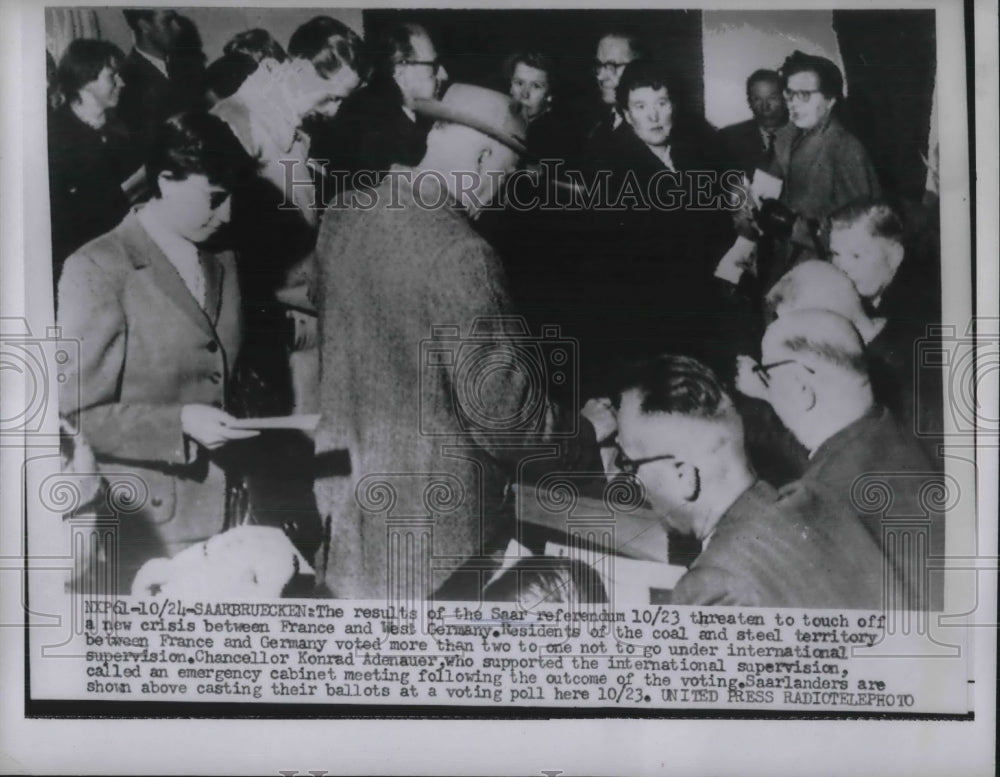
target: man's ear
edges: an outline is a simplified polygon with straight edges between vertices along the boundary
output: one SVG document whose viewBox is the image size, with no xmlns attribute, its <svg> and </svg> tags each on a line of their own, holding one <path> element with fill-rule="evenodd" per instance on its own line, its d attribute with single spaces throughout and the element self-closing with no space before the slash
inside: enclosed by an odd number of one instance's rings
<svg viewBox="0 0 1000 777">
<path fill-rule="evenodd" d="M 817 400 L 816 390 L 810 382 L 805 380 L 800 375 L 795 375 L 793 379 L 793 387 L 794 391 L 793 395 L 801 410 L 805 412 L 811 411 L 815 407 Z"/>
<path fill-rule="evenodd" d="M 899 268 L 904 258 L 905 250 L 903 245 L 894 240 L 889 242 L 886 258 L 888 264 L 894 275 Z"/>
<path fill-rule="evenodd" d="M 481 178 L 484 178 L 486 174 L 486 164 L 493 153 L 493 149 L 487 146 L 482 148 L 477 159 L 477 172 Z"/>
<path fill-rule="evenodd" d="M 687 462 L 678 462 L 675 466 L 676 475 L 679 481 L 681 487 L 680 492 L 682 496 L 686 501 L 691 502 L 696 501 L 700 494 L 700 473 L 698 469 L 694 464 Z"/>
</svg>

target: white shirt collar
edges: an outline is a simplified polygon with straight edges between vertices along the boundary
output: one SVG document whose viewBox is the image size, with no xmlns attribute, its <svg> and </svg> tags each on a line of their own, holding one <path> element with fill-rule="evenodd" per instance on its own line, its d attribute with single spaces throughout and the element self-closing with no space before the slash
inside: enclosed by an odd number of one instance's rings
<svg viewBox="0 0 1000 777">
<path fill-rule="evenodd" d="M 205 277 L 197 247 L 189 241 L 164 229 L 149 213 L 146 208 L 139 208 L 136 213 L 137 218 L 152 240 L 157 245 L 176 271 L 200 307 L 205 308 L 207 294 Z"/>
<path fill-rule="evenodd" d="M 136 46 L 135 51 L 141 56 L 152 64 L 157 70 L 161 72 L 164 77 L 169 79 L 166 61 L 154 56 L 142 50 Z"/>
</svg>

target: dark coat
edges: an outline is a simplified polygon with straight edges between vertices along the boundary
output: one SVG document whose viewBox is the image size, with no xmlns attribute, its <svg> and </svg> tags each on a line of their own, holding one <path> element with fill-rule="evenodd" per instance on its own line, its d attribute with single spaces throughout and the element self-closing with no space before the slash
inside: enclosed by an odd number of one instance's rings
<svg viewBox="0 0 1000 777">
<path fill-rule="evenodd" d="M 413 166 L 420 162 L 426 151 L 426 139 L 432 121 L 418 115 L 413 119 L 404 111 L 402 95 L 395 81 L 371 84 L 351 95 L 332 119 L 316 120 L 306 128 L 311 137 L 310 158 L 325 163 L 327 179 L 323 187 L 324 202 L 330 203 L 337 192 L 365 186 L 372 187 L 378 184 L 393 164 Z M 362 180 L 355 177 L 363 171 L 371 172 Z"/>
<path fill-rule="evenodd" d="M 873 539 L 849 511 L 828 509 L 820 505 L 813 494 L 799 486 L 783 491 L 781 496 L 769 485 L 759 480 L 730 507 L 717 525 L 705 548 L 675 587 L 670 598 L 673 604 L 698 605 L 880 609 L 882 601 L 882 554 Z"/>
<path fill-rule="evenodd" d="M 917 545 L 923 536 L 923 551 L 931 557 L 942 558 L 944 551 L 944 515 L 934 509 L 934 486 L 942 481 L 912 436 L 901 430 L 887 409 L 875 406 L 861 418 L 824 442 L 813 454 L 799 482 L 829 502 L 832 510 L 849 510 L 858 515 L 867 531 L 888 554 L 902 535 Z M 902 555 L 889 558 L 903 583 L 908 602 L 917 604 L 917 608 L 928 606 L 925 558 L 917 565 L 909 558 Z M 943 580 L 937 575 L 931 577 L 930 604 L 936 610 L 943 605 Z"/>
<path fill-rule="evenodd" d="M 602 309 L 602 325 L 615 342 L 612 349 L 636 357 L 672 350 L 710 358 L 704 347 L 718 341 L 719 302 L 713 276 L 718 261 L 736 238 L 731 218 L 720 199 L 719 152 L 707 129 L 678 126 L 669 142 L 674 173 L 624 124 L 597 168 L 611 171 L 608 181 L 609 208 L 592 213 L 595 288 L 599 290 Z"/>
<path fill-rule="evenodd" d="M 228 383 L 241 343 L 240 294 L 233 255 L 200 253 L 207 283 L 207 310 L 197 303 L 173 267 L 132 212 L 118 227 L 84 246 L 67 260 L 59 287 L 59 322 L 64 337 L 80 344 L 62 370 L 68 390 L 60 392 L 60 412 L 71 417 L 78 414 L 80 430 L 93 449 L 100 469 L 113 485 L 116 473 L 125 473 L 139 482 L 139 507 L 122 515 L 118 538 L 120 589 L 127 591 L 139 566 L 150 558 L 175 553 L 222 530 L 225 516 L 225 475 L 214 456 L 185 438 L 181 426 L 181 408 L 187 404 L 225 405 Z"/>
<path fill-rule="evenodd" d="M 511 314 L 508 290 L 499 258 L 452 201 L 439 208 L 418 207 L 407 183 L 392 176 L 377 189 L 373 208 L 370 193 L 352 192 L 348 208 L 330 208 L 323 217 L 317 247 L 321 358 L 320 403 L 322 414 L 315 440 L 321 470 L 315 483 L 319 513 L 329 520 L 328 552 L 317 561 L 333 596 L 378 599 L 415 567 L 402 556 L 408 548 L 419 555 L 431 578 L 416 579 L 413 596 L 429 596 L 464 559 L 506 543 L 512 528 L 505 494 L 513 473 L 509 459 L 518 455 L 503 446 L 554 441 L 545 430 L 570 432 L 577 415 L 560 413 L 544 400 L 546 387 L 531 383 L 525 371 L 510 363 L 525 335 L 498 327 L 497 317 Z M 506 422 L 495 428 L 468 412 L 471 401 L 487 419 L 530 419 L 508 434 Z M 528 347 L 527 358 L 545 357 L 548 343 Z M 581 423 L 584 442 L 593 445 L 593 429 Z M 322 471 L 325 462 L 337 463 L 339 457 L 342 471 Z M 468 369 L 492 363 L 498 371 Z M 426 529 L 433 539 L 420 539 Z"/>
<path fill-rule="evenodd" d="M 743 171 L 749 180 L 752 180 L 755 170 L 760 169 L 767 170 L 771 163 L 766 153 L 766 146 L 758 125 L 754 118 L 725 127 L 719 131 L 719 139 L 729 167 Z M 775 154 L 785 138 L 797 132 L 793 124 L 788 123 L 775 131 Z"/>
<path fill-rule="evenodd" d="M 138 169 L 140 162 L 127 131 L 111 118 L 101 130 L 95 130 L 77 118 L 67 104 L 50 114 L 48 123 L 49 185 L 53 265 L 53 276 L 56 283 L 64 260 L 84 244 L 115 227 L 127 213 L 130 204 L 120 185 Z"/>
<path fill-rule="evenodd" d="M 155 130 L 166 118 L 187 108 L 187 100 L 189 96 L 183 86 L 168 78 L 133 48 L 123 62 L 119 72 L 124 82 L 117 108 L 119 116 L 139 143 L 144 146 L 149 144 Z"/>
</svg>

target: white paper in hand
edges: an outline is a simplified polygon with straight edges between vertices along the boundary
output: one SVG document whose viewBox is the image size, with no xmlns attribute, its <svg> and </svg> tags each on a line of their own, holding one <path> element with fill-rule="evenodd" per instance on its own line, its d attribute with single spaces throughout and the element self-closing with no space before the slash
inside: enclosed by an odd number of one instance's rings
<svg viewBox="0 0 1000 777">
<path fill-rule="evenodd" d="M 742 236 L 738 236 L 732 247 L 725 254 L 720 261 L 715 272 L 715 276 L 734 285 L 738 284 L 744 272 L 748 270 L 755 273 L 756 257 L 756 243 Z"/>
<path fill-rule="evenodd" d="M 751 192 L 758 203 L 765 199 L 779 199 L 783 186 L 783 181 L 779 178 L 759 169 L 755 169 L 753 179 L 751 185 Z"/>
</svg>

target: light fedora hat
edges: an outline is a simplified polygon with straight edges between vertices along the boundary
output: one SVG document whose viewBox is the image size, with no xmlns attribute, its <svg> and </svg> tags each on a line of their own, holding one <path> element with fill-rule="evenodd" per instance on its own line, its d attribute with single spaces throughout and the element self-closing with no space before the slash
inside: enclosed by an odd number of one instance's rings
<svg viewBox="0 0 1000 777">
<path fill-rule="evenodd" d="M 416 99 L 412 108 L 424 116 L 467 126 L 497 140 L 520 154 L 526 153 L 525 141 L 527 125 L 522 117 L 516 112 L 516 105 L 508 96 L 490 89 L 465 83 L 453 83 L 447 90 L 441 100 Z"/>
</svg>

